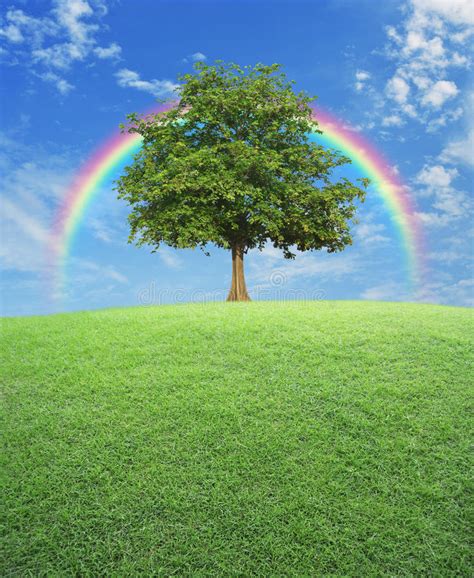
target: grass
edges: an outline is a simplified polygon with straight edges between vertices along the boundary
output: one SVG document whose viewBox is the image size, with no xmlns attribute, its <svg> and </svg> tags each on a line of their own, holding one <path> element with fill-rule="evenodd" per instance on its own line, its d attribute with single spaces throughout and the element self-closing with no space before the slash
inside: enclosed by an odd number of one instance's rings
<svg viewBox="0 0 474 578">
<path fill-rule="evenodd" d="M 469 554 L 469 508 L 470 372 L 473 320 L 471 310 L 427 305 L 352 302 L 241 303 L 138 308 L 2 320 L 3 441 L 4 528 L 1 576 L 133 576 L 138 575 L 225 576 L 472 576 Z"/>
</svg>

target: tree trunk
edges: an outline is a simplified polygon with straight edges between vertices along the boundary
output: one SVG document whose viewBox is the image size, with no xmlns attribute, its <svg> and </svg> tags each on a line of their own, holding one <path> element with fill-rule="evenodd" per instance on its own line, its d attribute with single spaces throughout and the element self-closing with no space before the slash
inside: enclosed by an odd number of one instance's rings
<svg viewBox="0 0 474 578">
<path fill-rule="evenodd" d="M 244 249 L 237 245 L 232 248 L 232 284 L 229 293 L 227 297 L 227 301 L 250 301 L 250 298 L 248 294 L 245 281 L 243 260 L 244 256 Z"/>
</svg>

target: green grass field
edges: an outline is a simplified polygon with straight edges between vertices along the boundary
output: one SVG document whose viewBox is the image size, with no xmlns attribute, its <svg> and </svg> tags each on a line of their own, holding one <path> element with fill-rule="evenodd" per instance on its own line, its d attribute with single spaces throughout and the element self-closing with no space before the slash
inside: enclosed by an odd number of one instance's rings
<svg viewBox="0 0 474 578">
<path fill-rule="evenodd" d="M 426 305 L 355 302 L 264 302 L 245 304 L 201 304 L 99 311 L 46 317 L 6 319 L 2 323 L 3 443 L 3 481 L 4 529 L 1 576 L 132 576 L 136 575 L 227 576 L 471 576 L 473 568 L 469 556 L 470 374 L 473 316 L 470 310 Z"/>
</svg>

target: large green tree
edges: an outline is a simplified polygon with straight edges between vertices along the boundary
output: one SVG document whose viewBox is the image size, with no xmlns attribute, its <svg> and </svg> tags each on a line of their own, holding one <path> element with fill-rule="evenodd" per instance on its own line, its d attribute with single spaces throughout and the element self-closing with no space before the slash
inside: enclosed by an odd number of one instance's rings
<svg viewBox="0 0 474 578">
<path fill-rule="evenodd" d="M 310 140 L 309 133 L 316 128 L 309 103 L 314 99 L 302 92 L 296 94 L 278 64 L 243 67 L 218 61 L 213 66 L 196 63 L 195 71 L 180 78 L 179 99 L 170 111 L 142 117 L 128 114 L 128 123 L 124 130 L 142 135 L 144 144 L 117 183 L 118 195 L 132 206 L 129 220 L 131 229 L 130 240 L 157 249 L 161 243 L 177 248 L 205 247 L 209 242 L 232 252 L 232 281 L 228 301 L 249 300 L 245 282 L 243 260 L 248 249 L 261 248 L 269 241 L 282 250 L 285 258 L 295 258 L 294 247 L 301 251 L 325 249 L 329 252 L 339 251 L 352 242 L 350 222 L 356 212 L 357 200 L 364 200 L 364 189 L 344 178 L 335 181 L 331 177 L 335 168 L 350 162 L 347 158 Z M 363 187 L 368 183 L 361 179 Z"/>
</svg>

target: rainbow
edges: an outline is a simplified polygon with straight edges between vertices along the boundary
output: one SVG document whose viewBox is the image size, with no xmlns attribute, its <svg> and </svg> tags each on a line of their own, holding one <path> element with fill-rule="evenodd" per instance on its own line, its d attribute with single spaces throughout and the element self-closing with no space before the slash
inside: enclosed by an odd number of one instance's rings
<svg viewBox="0 0 474 578">
<path fill-rule="evenodd" d="M 315 134 L 318 142 L 338 150 L 352 160 L 352 164 L 359 170 L 361 174 L 371 180 L 371 186 L 380 196 L 396 227 L 406 260 L 406 268 L 410 289 L 413 293 L 421 288 L 423 279 L 424 261 L 423 234 L 409 192 L 387 160 L 361 134 L 319 107 L 313 110 L 313 117 L 323 134 Z M 59 297 L 66 284 L 66 269 L 78 231 L 86 210 L 99 192 L 101 187 L 117 174 L 118 168 L 126 162 L 141 147 L 141 135 L 117 133 L 104 143 L 81 168 L 66 193 L 64 199 L 55 216 L 49 252 L 50 268 L 53 272 L 53 293 Z M 169 103 L 149 112 L 159 113 L 170 109 L 175 103 Z"/>
<path fill-rule="evenodd" d="M 381 197 L 397 230 L 400 243 L 403 247 L 406 260 L 406 268 L 412 293 L 420 291 L 422 287 L 426 269 L 423 233 L 420 221 L 416 213 L 416 208 L 410 195 L 410 191 L 400 179 L 398 173 L 380 152 L 357 131 L 329 113 L 318 108 L 314 110 L 314 116 L 323 134 L 318 136 L 317 141 L 327 146 L 338 150 L 351 159 L 352 163 L 360 172 L 364 176 L 369 178 L 372 186 Z"/>
</svg>

